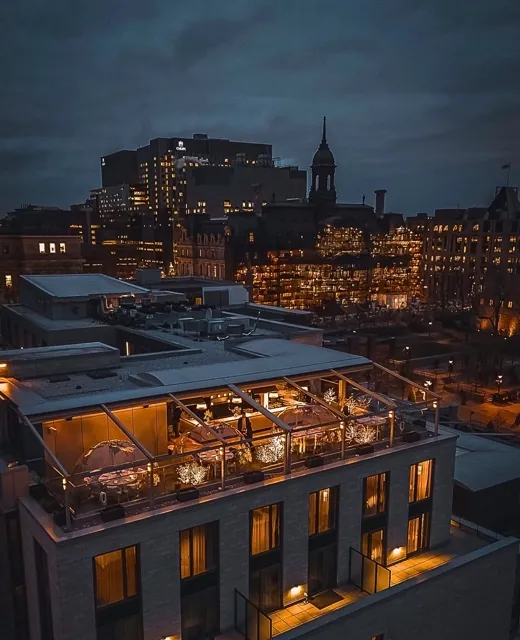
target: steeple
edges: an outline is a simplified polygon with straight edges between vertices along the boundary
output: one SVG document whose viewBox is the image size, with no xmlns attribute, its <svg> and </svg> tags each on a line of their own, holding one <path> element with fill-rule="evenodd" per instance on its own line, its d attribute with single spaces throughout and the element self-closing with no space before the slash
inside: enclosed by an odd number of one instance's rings
<svg viewBox="0 0 520 640">
<path fill-rule="evenodd" d="M 328 145 L 326 131 L 326 116 L 323 120 L 322 137 L 320 145 L 314 156 L 311 168 L 312 172 L 312 179 L 309 197 L 310 202 L 316 204 L 334 204 L 336 201 L 336 192 L 334 183 L 335 171 L 335 162 L 334 157 Z"/>
</svg>

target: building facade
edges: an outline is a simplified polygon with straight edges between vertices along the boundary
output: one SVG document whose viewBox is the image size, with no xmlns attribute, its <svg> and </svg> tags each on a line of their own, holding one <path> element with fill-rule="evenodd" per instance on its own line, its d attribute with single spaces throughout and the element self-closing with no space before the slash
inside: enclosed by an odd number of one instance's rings
<svg viewBox="0 0 520 640">
<path fill-rule="evenodd" d="M 15 627 L 18 615 L 28 622 L 29 640 L 131 640 L 231 638 L 320 638 L 457 640 L 461 638 L 508 640 L 517 553 L 516 539 L 483 538 L 450 525 L 456 437 L 438 433 L 438 413 L 431 430 L 414 427 L 406 409 L 362 384 L 378 368 L 364 358 L 283 340 L 253 339 L 236 342 L 204 365 L 182 366 L 186 355 L 162 368 L 133 369 L 132 380 L 120 375 L 117 385 L 100 375 L 91 381 L 64 359 L 53 364 L 66 386 L 83 380 L 81 392 L 65 394 L 65 386 L 49 396 L 46 378 L 33 379 L 30 386 L 20 381 L 25 367 L 34 367 L 39 355 L 5 354 L 0 442 L 2 449 L 0 527 L 12 522 L 13 536 L 0 559 L 11 570 L 17 544 L 23 554 L 21 585 L 15 584 L 15 572 L 5 571 L 0 578 L 13 603 L 3 625 Z M 103 361 L 97 353 L 98 372 L 113 370 L 115 355 L 106 353 Z M 247 436 L 241 436 L 240 406 L 248 417 Z M 17 586 L 28 595 L 16 601 Z"/>
<path fill-rule="evenodd" d="M 28 235 L 0 234 L 0 303 L 17 302 L 20 288 L 19 281 L 21 275 L 30 274 L 57 274 L 78 273 L 82 272 L 83 260 L 81 250 L 82 243 L 80 235 Z"/>
</svg>

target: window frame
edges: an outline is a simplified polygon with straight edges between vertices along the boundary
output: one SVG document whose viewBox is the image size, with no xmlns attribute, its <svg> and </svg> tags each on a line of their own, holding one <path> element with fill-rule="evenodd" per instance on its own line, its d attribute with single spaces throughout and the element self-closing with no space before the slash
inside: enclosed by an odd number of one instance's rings
<svg viewBox="0 0 520 640">
<path fill-rule="evenodd" d="M 270 504 L 261 506 L 250 510 L 249 519 L 250 524 L 249 537 L 249 554 L 250 558 L 254 558 L 261 557 L 274 552 L 278 552 L 282 549 L 283 513 L 283 503 L 280 502 Z M 265 550 L 253 554 L 253 526 L 254 512 L 265 508 L 269 508 L 269 548 Z M 278 544 L 274 547 L 272 543 L 273 531 L 273 508 L 277 506 L 278 522 Z"/>
<path fill-rule="evenodd" d="M 328 487 L 309 493 L 308 502 L 308 535 L 310 539 L 320 535 L 327 534 L 336 530 L 338 526 L 339 488 L 337 485 L 332 487 Z M 327 529 L 319 530 L 320 516 L 320 496 L 321 492 L 329 490 L 329 504 L 328 525 Z M 311 500 L 312 496 L 315 496 L 316 503 L 315 507 L 314 526 L 314 530 L 312 533 L 310 528 L 311 520 Z"/>
<path fill-rule="evenodd" d="M 218 571 L 219 567 L 219 533 L 218 520 L 198 525 L 179 531 L 179 576 L 182 584 L 188 581 L 196 580 L 207 576 L 213 572 Z M 212 544 L 213 562 L 212 566 L 208 568 L 207 561 L 205 570 L 198 573 L 193 573 L 193 530 L 199 528 L 204 528 L 205 542 L 206 561 L 208 557 L 208 545 Z M 189 559 L 190 563 L 189 572 L 189 576 L 182 577 L 181 535 L 186 532 L 189 534 Z"/>
<path fill-rule="evenodd" d="M 382 472 L 370 475 L 363 478 L 362 517 L 365 519 L 381 517 L 388 513 L 389 501 L 390 471 L 387 471 Z M 367 513 L 367 483 L 368 479 L 377 477 L 377 501 L 375 513 Z M 382 477 L 384 477 L 384 492 L 383 496 L 381 495 Z M 381 508 L 381 504 L 383 501 L 383 508 Z"/>
<path fill-rule="evenodd" d="M 93 574 L 94 582 L 94 602 L 96 612 L 104 611 L 113 607 L 123 606 L 129 602 L 133 602 L 141 599 L 141 582 L 140 559 L 140 544 L 135 544 L 105 552 L 92 557 Z M 97 574 L 96 571 L 96 558 L 115 552 L 121 553 L 122 564 L 123 598 L 115 602 L 104 604 L 98 604 Z M 128 584 L 126 550 L 135 548 L 135 594 L 128 596 Z"/>
<path fill-rule="evenodd" d="M 408 492 L 408 501 L 409 505 L 424 504 L 432 500 L 434 485 L 434 479 L 435 459 L 431 458 L 426 460 L 421 460 L 409 466 L 408 483 L 409 481 Z M 430 465 L 429 495 L 423 498 L 417 499 L 418 488 L 418 469 L 419 465 L 427 463 L 428 461 Z M 412 471 L 415 467 L 413 490 L 413 499 L 411 499 L 412 489 Z"/>
</svg>

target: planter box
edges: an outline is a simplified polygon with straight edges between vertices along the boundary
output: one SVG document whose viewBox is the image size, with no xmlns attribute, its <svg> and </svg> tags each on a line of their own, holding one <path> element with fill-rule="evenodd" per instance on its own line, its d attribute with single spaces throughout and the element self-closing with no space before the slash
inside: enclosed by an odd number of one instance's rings
<svg viewBox="0 0 520 640">
<path fill-rule="evenodd" d="M 320 456 L 312 456 L 308 458 L 307 458 L 304 463 L 307 468 L 313 468 L 320 467 L 324 465 L 324 459 Z"/>
<path fill-rule="evenodd" d="M 55 524 L 60 527 L 64 527 L 66 524 L 66 513 L 64 507 L 63 509 L 59 509 L 53 512 L 53 519 Z"/>
<path fill-rule="evenodd" d="M 112 505 L 101 510 L 100 514 L 103 522 L 110 522 L 116 520 L 121 519 L 125 517 L 125 511 L 122 505 L 116 504 L 118 505 Z"/>
<path fill-rule="evenodd" d="M 403 435 L 403 442 L 410 443 L 416 442 L 420 440 L 421 436 L 419 432 L 413 431 L 409 431 L 411 432 L 405 432 Z"/>
<path fill-rule="evenodd" d="M 192 500 L 199 499 L 200 493 L 198 489 L 191 487 L 184 489 L 180 490 L 177 494 L 177 500 L 183 502 Z"/>
<path fill-rule="evenodd" d="M 244 484 L 252 484 L 263 481 L 265 479 L 265 475 L 263 471 L 253 471 L 247 472 L 243 474 L 243 480 Z"/>
<path fill-rule="evenodd" d="M 359 455 L 363 455 L 367 454 L 374 453 L 375 449 L 373 444 L 364 444 L 366 445 L 361 445 L 356 448 L 356 454 Z"/>
</svg>

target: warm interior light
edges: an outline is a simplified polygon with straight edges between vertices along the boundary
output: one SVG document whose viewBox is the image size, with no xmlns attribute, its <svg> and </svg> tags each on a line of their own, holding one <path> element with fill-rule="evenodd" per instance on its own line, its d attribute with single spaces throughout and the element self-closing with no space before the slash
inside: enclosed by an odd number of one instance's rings
<svg viewBox="0 0 520 640">
<path fill-rule="evenodd" d="M 401 556 L 404 552 L 404 548 L 402 547 L 397 547 L 392 550 L 390 555 L 394 558 Z"/>
<path fill-rule="evenodd" d="M 303 587 L 300 585 L 299 585 L 292 587 L 290 590 L 290 595 L 293 597 L 297 596 L 301 594 L 303 590 Z"/>
<path fill-rule="evenodd" d="M 239 397 L 233 397 L 232 399 L 232 403 L 235 404 L 240 404 L 242 403 L 242 399 Z"/>
<path fill-rule="evenodd" d="M 268 397 L 272 399 L 275 399 L 279 397 L 279 395 L 277 391 L 273 391 L 268 393 Z"/>
<path fill-rule="evenodd" d="M 199 410 L 205 410 L 207 409 L 207 405 L 206 402 L 200 402 L 196 404 L 196 409 Z"/>
<path fill-rule="evenodd" d="M 7 368 L 7 364 L 5 363 L 0 363 L 0 369 L 4 369 Z"/>
</svg>

